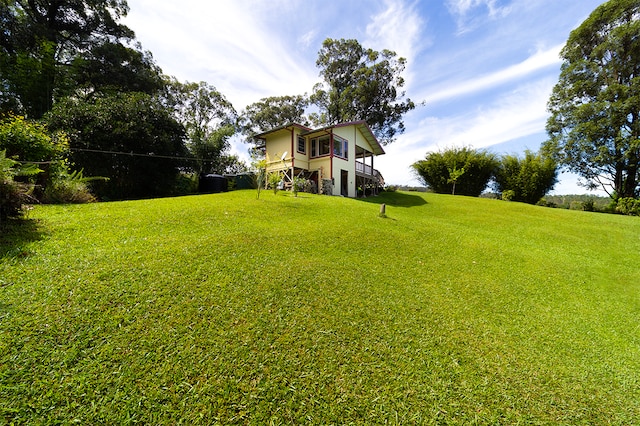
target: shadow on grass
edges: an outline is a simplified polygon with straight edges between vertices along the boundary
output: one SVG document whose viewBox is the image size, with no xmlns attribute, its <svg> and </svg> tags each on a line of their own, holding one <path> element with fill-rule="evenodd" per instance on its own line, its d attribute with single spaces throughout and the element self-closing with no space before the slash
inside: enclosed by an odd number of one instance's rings
<svg viewBox="0 0 640 426">
<path fill-rule="evenodd" d="M 38 225 L 38 221 L 31 219 L 7 219 L 0 222 L 0 260 L 4 259 L 29 256 L 32 253 L 24 247 L 26 243 L 42 240 L 43 236 L 42 231 Z"/>
<path fill-rule="evenodd" d="M 418 195 L 396 192 L 384 192 L 379 195 L 372 197 L 357 199 L 361 201 L 374 204 L 384 204 L 396 207 L 412 207 L 421 206 L 427 204 L 426 200 L 422 197 Z"/>
</svg>

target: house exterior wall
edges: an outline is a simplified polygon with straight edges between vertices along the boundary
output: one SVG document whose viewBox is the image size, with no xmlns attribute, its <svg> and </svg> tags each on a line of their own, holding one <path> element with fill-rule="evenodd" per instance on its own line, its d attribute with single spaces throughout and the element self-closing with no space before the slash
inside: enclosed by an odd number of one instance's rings
<svg viewBox="0 0 640 426">
<path fill-rule="evenodd" d="M 341 195 L 341 170 L 346 170 L 348 173 L 348 197 L 357 197 L 356 178 L 356 146 L 362 147 L 368 151 L 373 152 L 373 148 L 355 125 L 340 127 L 334 129 L 333 134 L 338 136 L 348 141 L 348 160 L 346 161 L 340 158 L 334 157 L 334 176 L 336 183 L 334 186 L 334 195 Z"/>
<path fill-rule="evenodd" d="M 267 173 L 278 170 L 282 170 L 285 166 L 282 161 L 281 158 L 284 152 L 288 152 L 285 159 L 286 167 L 291 167 L 291 132 L 288 130 L 282 130 L 268 137 L 266 144 Z"/>
<path fill-rule="evenodd" d="M 300 128 L 294 128 L 294 145 L 292 153 L 295 157 L 295 167 L 309 170 L 311 169 L 309 160 L 310 158 L 310 144 L 308 138 L 304 138 L 305 140 L 305 153 L 298 152 L 298 138 L 302 132 Z"/>
</svg>

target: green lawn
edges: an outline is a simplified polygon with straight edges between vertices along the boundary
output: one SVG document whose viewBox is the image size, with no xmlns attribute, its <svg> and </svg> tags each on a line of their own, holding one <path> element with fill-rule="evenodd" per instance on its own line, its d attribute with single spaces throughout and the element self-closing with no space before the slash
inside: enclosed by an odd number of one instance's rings
<svg viewBox="0 0 640 426">
<path fill-rule="evenodd" d="M 1 230 L 0 245 L 0 423 L 33 424 L 348 424 L 640 424 L 640 218 L 538 207 L 494 200 L 415 193 L 390 193 L 364 201 L 334 197 L 263 192 L 259 201 L 253 190 L 169 199 L 35 208 L 26 224 Z M 387 218 L 378 217 L 381 202 L 387 203 Z"/>
</svg>

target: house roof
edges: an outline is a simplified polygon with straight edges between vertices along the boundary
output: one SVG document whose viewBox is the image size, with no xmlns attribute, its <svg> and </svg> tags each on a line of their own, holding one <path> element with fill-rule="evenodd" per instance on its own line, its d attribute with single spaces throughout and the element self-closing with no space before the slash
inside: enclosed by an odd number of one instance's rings
<svg viewBox="0 0 640 426">
<path fill-rule="evenodd" d="M 329 130 L 335 128 L 345 127 L 350 126 L 354 126 L 360 131 L 372 148 L 375 155 L 382 155 L 386 153 L 365 120 L 359 120 L 355 121 L 340 123 L 315 130 Z"/>
<path fill-rule="evenodd" d="M 311 129 L 297 123 L 289 123 L 262 133 L 255 136 L 256 139 L 265 139 L 267 135 L 293 127 L 299 128 L 303 131 L 302 135 L 306 135 L 321 131 L 329 131 L 335 128 L 354 126 L 359 130 L 372 148 L 375 155 L 380 155 L 385 154 L 385 152 L 365 120 L 358 120 L 360 121 L 344 122 L 315 129 Z"/>
<path fill-rule="evenodd" d="M 277 127 L 267 131 L 261 133 L 254 136 L 254 138 L 259 139 L 265 139 L 266 136 L 273 133 L 283 130 L 285 130 L 291 127 L 296 127 L 306 132 L 311 130 L 311 129 L 307 127 L 297 123 L 287 123 L 287 124 Z"/>
</svg>

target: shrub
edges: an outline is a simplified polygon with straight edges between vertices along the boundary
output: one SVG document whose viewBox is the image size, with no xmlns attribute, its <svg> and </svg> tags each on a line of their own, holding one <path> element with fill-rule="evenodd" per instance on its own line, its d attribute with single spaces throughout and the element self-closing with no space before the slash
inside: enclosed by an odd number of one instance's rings
<svg viewBox="0 0 640 426">
<path fill-rule="evenodd" d="M 425 159 L 412 164 L 412 168 L 422 182 L 432 190 L 437 193 L 450 194 L 454 192 L 459 195 L 478 196 L 484 191 L 498 164 L 495 155 L 483 150 L 477 150 L 469 148 L 454 148 L 439 152 L 427 153 Z"/>
<path fill-rule="evenodd" d="M 274 194 L 278 194 L 277 193 L 280 188 L 280 184 L 282 180 L 282 177 L 279 172 L 273 172 L 268 175 L 268 183 Z"/>
<path fill-rule="evenodd" d="M 17 176 L 25 176 L 34 175 L 41 172 L 38 168 L 32 165 L 28 166 L 23 166 L 17 161 L 6 157 L 6 150 L 0 151 L 0 220 L 10 217 L 19 217 L 23 210 L 23 205 L 32 202 L 37 202 L 31 195 L 34 186 L 22 182 L 18 182 L 13 179 Z"/>
<path fill-rule="evenodd" d="M 46 203 L 57 204 L 66 204 L 71 203 L 76 204 L 87 203 L 96 201 L 87 184 L 91 180 L 107 180 L 103 178 L 87 178 L 83 177 L 82 171 L 78 172 L 70 172 L 65 171 L 57 176 L 45 189 L 42 202 Z"/>
<path fill-rule="evenodd" d="M 27 120 L 23 117 L 19 116 L 9 115 L 0 121 L 0 150 L 6 150 L 6 156 L 10 158 L 17 158 L 21 161 L 25 162 L 29 161 L 38 162 L 56 162 L 64 160 L 68 156 L 69 144 L 68 138 L 64 133 L 58 132 L 51 133 L 45 125 L 35 122 Z"/>
<path fill-rule="evenodd" d="M 58 174 L 65 171 L 68 167 L 67 160 L 69 153 L 69 140 L 66 134 L 62 132 L 50 132 L 45 125 L 28 120 L 21 116 L 9 115 L 0 119 L 0 150 L 6 151 L 6 158 L 13 158 L 23 163 L 32 162 L 39 163 L 45 172 L 40 174 L 30 182 L 37 184 L 36 191 L 39 198 L 42 194 L 42 188 L 46 188 Z"/>
<path fill-rule="evenodd" d="M 307 183 L 307 180 L 303 178 L 299 177 L 295 177 L 294 176 L 292 186 L 292 190 L 293 194 L 297 197 L 298 192 L 303 192 L 305 191 L 305 187 Z"/>
<path fill-rule="evenodd" d="M 594 212 L 595 210 L 595 202 L 593 199 L 589 199 L 582 202 L 582 209 L 583 211 Z"/>
<path fill-rule="evenodd" d="M 535 204 L 552 189 L 557 182 L 557 164 L 551 159 L 527 150 L 525 154 L 524 158 L 508 155 L 503 157 L 497 170 L 494 177 L 496 190 L 501 193 L 510 190 L 513 194 L 511 200 L 523 202 L 531 204 Z"/>
<path fill-rule="evenodd" d="M 616 212 L 622 214 L 627 215 L 640 216 L 640 200 L 628 197 L 626 198 L 621 198 L 617 200 L 616 209 L 615 207 Z"/>
<path fill-rule="evenodd" d="M 515 197 L 515 192 L 512 190 L 507 190 L 502 192 L 502 200 L 507 201 L 513 201 Z"/>
</svg>

